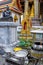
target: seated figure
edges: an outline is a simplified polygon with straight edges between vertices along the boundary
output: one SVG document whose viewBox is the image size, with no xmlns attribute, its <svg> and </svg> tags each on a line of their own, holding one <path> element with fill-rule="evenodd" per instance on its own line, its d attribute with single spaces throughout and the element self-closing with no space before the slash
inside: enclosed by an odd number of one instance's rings
<svg viewBox="0 0 43 65">
<path fill-rule="evenodd" d="M 3 13 L 3 17 L 11 17 L 11 12 L 8 6 L 7 6 L 5 11 Z"/>
</svg>

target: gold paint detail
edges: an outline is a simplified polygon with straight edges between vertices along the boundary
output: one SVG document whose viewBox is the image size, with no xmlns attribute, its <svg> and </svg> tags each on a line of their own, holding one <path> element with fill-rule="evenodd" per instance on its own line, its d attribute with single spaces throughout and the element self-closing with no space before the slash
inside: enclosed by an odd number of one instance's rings
<svg viewBox="0 0 43 65">
<path fill-rule="evenodd" d="M 15 15 L 14 17 L 14 21 L 15 23 L 18 19 L 17 15 Z"/>
</svg>

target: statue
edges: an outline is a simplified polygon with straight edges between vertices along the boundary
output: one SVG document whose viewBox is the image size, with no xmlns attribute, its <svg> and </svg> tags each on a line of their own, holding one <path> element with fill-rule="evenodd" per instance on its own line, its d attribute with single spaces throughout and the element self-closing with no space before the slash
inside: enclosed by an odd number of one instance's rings
<svg viewBox="0 0 43 65">
<path fill-rule="evenodd" d="M 3 11 L 3 17 L 11 17 L 11 12 L 8 5 L 7 4 L 6 9 L 7 10 Z"/>
<path fill-rule="evenodd" d="M 29 11 L 28 4 L 28 0 L 25 0 L 25 6 L 24 17 L 21 23 L 22 27 L 21 34 L 26 35 L 22 37 L 23 36 L 19 37 L 22 38 L 26 40 L 27 38 L 27 40 L 32 38 L 31 33 L 30 31 L 32 27 L 32 23 Z M 27 8 L 26 9 L 26 7 L 27 7 Z"/>
</svg>

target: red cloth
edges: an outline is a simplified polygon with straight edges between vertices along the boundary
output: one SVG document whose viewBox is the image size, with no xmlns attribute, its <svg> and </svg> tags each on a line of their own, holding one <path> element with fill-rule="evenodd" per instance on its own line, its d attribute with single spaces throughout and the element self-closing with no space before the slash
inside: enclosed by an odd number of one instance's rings
<svg viewBox="0 0 43 65">
<path fill-rule="evenodd" d="M 24 28 L 22 29 L 26 30 L 27 28 L 27 24 L 28 23 L 24 22 Z"/>
</svg>

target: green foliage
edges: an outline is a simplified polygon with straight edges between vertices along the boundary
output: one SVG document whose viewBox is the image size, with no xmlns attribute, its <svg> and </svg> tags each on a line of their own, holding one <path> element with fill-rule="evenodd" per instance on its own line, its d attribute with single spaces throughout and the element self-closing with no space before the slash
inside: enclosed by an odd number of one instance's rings
<svg viewBox="0 0 43 65">
<path fill-rule="evenodd" d="M 20 41 L 19 46 L 26 47 L 31 47 L 33 43 L 32 40 L 30 40 L 20 39 Z"/>
</svg>

